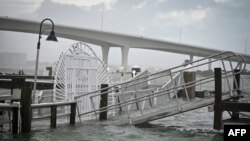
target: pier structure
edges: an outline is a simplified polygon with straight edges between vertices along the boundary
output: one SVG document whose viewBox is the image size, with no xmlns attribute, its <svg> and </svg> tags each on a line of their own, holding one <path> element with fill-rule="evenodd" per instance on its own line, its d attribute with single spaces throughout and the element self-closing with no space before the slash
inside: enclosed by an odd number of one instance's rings
<svg viewBox="0 0 250 141">
<path fill-rule="evenodd" d="M 222 66 L 224 70 L 221 70 L 221 79 L 223 79 L 224 84 L 222 89 L 220 101 L 230 100 L 235 98 L 234 93 L 239 90 L 239 85 L 233 82 L 238 81 L 236 76 L 241 73 L 245 69 L 246 63 L 245 59 L 240 55 L 230 52 L 223 52 L 205 58 L 184 64 L 165 70 L 156 73 L 150 74 L 142 72 L 131 79 L 118 84 L 108 85 L 102 84 L 100 89 L 94 91 L 81 93 L 74 96 L 74 101 L 72 102 L 66 100 L 59 103 L 56 102 L 48 104 L 42 103 L 35 105 L 27 101 L 31 97 L 26 94 L 31 93 L 32 82 L 21 80 L 9 79 L 9 81 L 1 81 L 0 86 L 11 88 L 12 83 L 14 82 L 18 83 L 12 86 L 19 88 L 24 86 L 31 90 L 22 90 L 26 97 L 20 96 L 26 101 L 21 100 L 21 107 L 31 109 L 42 107 L 51 107 L 51 126 L 52 128 L 56 127 L 56 120 L 55 118 L 57 114 L 56 106 L 71 104 L 71 108 L 70 113 L 65 114 L 70 116 L 71 123 L 75 123 L 73 119 L 85 120 L 96 119 L 107 120 L 112 119 L 115 124 L 123 125 L 124 124 L 131 124 L 135 125 L 159 119 L 193 110 L 215 104 L 215 114 L 216 112 L 216 105 L 218 105 L 218 100 L 214 97 L 219 97 L 218 93 L 219 87 L 215 87 L 215 89 L 208 89 L 209 84 L 215 82 L 217 85 L 217 75 L 211 74 L 204 77 L 194 79 L 191 77 L 185 80 L 185 72 L 191 73 L 197 68 L 206 66 L 211 64 Z M 204 86 L 203 92 L 207 91 L 208 94 L 205 94 L 197 99 L 196 91 L 197 87 L 201 87 Z M 30 131 L 31 119 L 26 117 L 27 122 L 22 122 L 28 129 L 22 131 Z M 162 79 L 164 83 L 159 87 L 151 87 L 154 82 Z M 83 102 L 89 101 L 89 103 L 83 107 L 89 107 L 88 110 L 81 110 Z M 18 77 L 23 79 L 27 76 L 0 76 L 4 78 Z M 55 86 L 55 83 L 51 82 L 44 86 Z M 238 60 L 236 64 L 231 61 L 224 61 L 226 60 Z M 111 103 L 108 101 L 110 97 L 114 98 Z M 96 99 L 99 99 L 99 105 L 95 104 Z M 234 110 L 232 111 L 236 114 L 240 111 Z M 43 86 L 38 82 L 38 88 Z M 13 117 L 13 126 L 14 124 L 15 118 Z M 212 60 L 209 58 L 218 58 Z M 234 85 L 238 86 L 238 90 Z M 230 66 L 229 68 L 225 66 Z M 26 112 L 30 110 L 25 110 Z"/>
<path fill-rule="evenodd" d="M 50 124 L 51 128 L 56 128 L 57 118 L 60 116 L 69 116 L 70 118 L 70 124 L 75 124 L 76 114 L 76 102 L 74 101 L 60 102 L 46 103 L 42 103 L 32 104 L 32 91 L 33 83 L 30 83 L 30 81 L 25 82 L 25 78 L 31 78 L 31 76 L 19 76 L 11 75 L 7 76 L 0 76 L 1 80 L 0 81 L 0 87 L 3 88 L 14 89 L 21 89 L 21 91 L 20 98 L 15 99 L 13 94 L 9 95 L 2 95 L 0 96 L 0 100 L 3 101 L 9 100 L 11 102 L 9 103 L 0 103 L 0 111 L 3 112 L 8 112 L 9 115 L 12 115 L 12 117 L 6 118 L 3 121 L 0 117 L 1 125 L 4 124 L 9 123 L 11 126 L 12 124 L 11 129 L 13 134 L 21 133 L 27 133 L 31 132 L 32 120 L 47 118 L 43 116 L 39 116 L 37 117 L 34 111 L 36 109 L 51 108 L 51 112 L 49 116 L 47 116 L 50 118 L 51 122 Z M 49 88 L 53 87 L 53 83 L 43 82 L 43 84 L 42 84 L 38 81 L 37 89 L 42 90 L 47 90 L 49 85 L 51 87 Z M 60 107 L 66 106 L 70 106 L 70 112 L 62 115 L 57 113 L 57 107 L 61 106 Z M 38 76 L 38 78 L 44 78 L 46 77 L 42 77 Z M 10 80 L 10 79 L 7 78 L 11 78 L 11 81 L 7 81 Z M 42 85 L 45 83 L 47 85 Z M 15 81 L 18 80 L 20 81 Z M 0 113 L 3 114 L 5 113 Z"/>
<path fill-rule="evenodd" d="M 70 116 L 70 124 L 75 123 L 75 119 L 76 113 L 75 111 L 77 102 L 74 101 L 74 97 L 83 93 L 90 92 L 98 89 L 98 86 L 100 86 L 108 84 L 112 84 L 108 75 L 106 64 L 103 63 L 97 56 L 90 46 L 81 42 L 79 42 L 72 45 L 67 51 L 62 53 L 57 63 L 56 69 L 55 76 L 38 76 L 37 88 L 35 89 L 42 90 L 53 90 L 51 95 L 41 93 L 37 93 L 31 98 L 31 93 L 31 89 L 34 85 L 34 76 L 22 75 L 0 75 L 0 88 L 11 89 L 10 95 L 2 96 L 1 94 L 0 99 L 7 100 L 14 101 L 20 101 L 21 108 L 20 112 L 23 118 L 22 119 L 22 128 L 20 131 L 24 133 L 30 132 L 32 120 L 43 119 L 49 117 L 51 118 L 51 127 L 54 128 L 56 127 L 56 121 L 57 117 L 65 117 Z M 105 101 L 101 98 L 96 98 L 96 100 L 89 101 L 89 99 L 81 99 L 78 103 L 78 112 L 82 112 L 89 109 L 90 102 L 98 106 L 102 106 Z M 22 91 L 18 99 L 13 99 L 13 91 L 17 89 Z M 44 115 L 43 108 L 50 108 L 51 113 L 44 113 L 50 115 Z M 57 108 L 55 108 L 60 106 L 60 113 L 57 113 Z M 0 108 L 1 111 L 7 108 Z M 111 96 L 111 102 L 113 102 L 113 98 Z M 36 103 L 31 104 L 31 100 L 34 102 Z M 68 105 L 71 107 L 64 107 Z M 42 99 L 48 99 L 45 101 Z M 100 103 L 99 99 L 102 101 Z M 108 104 L 106 103 L 104 106 Z"/>
<path fill-rule="evenodd" d="M 214 78 L 215 76 L 215 95 L 214 114 L 214 129 L 218 130 L 223 129 L 223 125 L 250 125 L 250 117 L 248 114 L 244 114 L 241 112 L 250 112 L 250 102 L 244 101 L 244 94 L 248 94 L 249 96 L 249 88 L 247 89 L 241 89 L 240 86 L 240 70 L 235 70 L 234 80 L 233 85 L 234 93 L 231 98 L 230 100 L 224 101 L 222 99 L 223 95 L 222 88 L 222 77 L 221 68 L 215 68 L 214 73 L 215 73 Z M 227 119 L 223 119 L 223 114 L 224 110 L 228 112 L 231 118 Z M 240 118 L 240 114 L 244 116 Z"/>
<path fill-rule="evenodd" d="M 92 110 L 88 111 L 89 112 L 78 113 L 79 118 L 87 116 L 91 116 L 97 119 L 99 114 L 106 111 L 115 110 L 115 117 L 119 117 L 117 123 L 118 124 L 131 124 L 135 125 L 159 119 L 189 111 L 216 104 L 215 99 L 217 88 L 213 87 L 209 88 L 212 83 L 217 83 L 213 73 L 203 77 L 194 79 L 190 76 L 189 80 L 185 80 L 184 76 L 185 72 L 191 72 L 197 68 L 207 66 L 211 64 L 224 67 L 221 71 L 221 77 L 224 83 L 221 98 L 223 101 L 232 99 L 234 96 L 235 87 L 234 86 L 235 76 L 245 70 L 246 62 L 243 57 L 232 52 L 221 52 L 223 53 L 216 54 L 212 56 L 191 62 L 152 74 L 149 74 L 145 76 L 141 76 L 131 80 L 92 92 L 80 95 L 75 97 L 76 100 L 80 99 L 84 97 L 89 97 L 90 101 L 97 97 L 100 97 L 105 94 L 114 95 L 116 100 L 115 104 L 110 104 L 104 107 L 97 107 L 92 104 Z M 169 80 L 160 87 L 152 87 L 149 85 L 141 85 L 150 82 L 158 81 L 158 79 L 164 79 Z M 203 96 L 197 94 L 197 87 L 202 87 Z M 224 61 L 226 60 L 238 60 L 238 63 L 234 64 L 230 61 Z M 210 58 L 218 58 L 212 60 Z M 107 116 L 111 117 L 114 115 L 109 115 Z M 225 66 L 230 66 L 229 68 Z"/>
<path fill-rule="evenodd" d="M 93 73 L 93 76 L 97 77 L 96 56 L 86 43 L 78 43 L 73 46 L 66 53 L 61 55 L 58 61 L 56 72 L 57 73 L 52 81 L 46 81 L 44 84 L 38 82 L 38 89 L 40 83 L 42 90 L 45 85 L 54 89 L 53 98 L 54 103 L 37 105 L 34 108 L 51 106 L 51 127 L 55 127 L 57 111 L 56 107 L 61 105 L 59 102 L 71 104 L 71 109 L 65 108 L 65 111 L 71 111 L 70 115 L 71 123 L 74 123 L 75 115 L 78 117 L 79 121 L 84 120 L 94 119 L 106 120 L 113 119 L 115 124 L 130 124 L 135 125 L 163 118 L 215 104 L 215 116 L 222 121 L 221 112 L 221 108 L 218 108 L 219 103 L 223 103 L 223 101 L 235 99 L 235 91 L 241 91 L 239 83 L 233 83 L 238 80 L 236 76 L 244 71 L 246 64 L 250 62 L 250 56 L 238 54 L 229 51 L 223 52 L 217 50 L 189 45 L 170 42 L 147 38 L 87 29 L 58 25 L 55 29 L 59 37 L 77 40 L 101 46 L 102 48 L 104 65 L 108 65 L 108 54 L 110 47 L 120 47 L 122 51 L 122 67 L 126 70 L 129 48 L 139 48 L 157 50 L 190 55 L 190 62 L 151 74 L 146 72 L 142 72 L 129 80 L 116 84 L 112 84 L 106 81 L 108 76 L 102 75 L 100 80 L 105 79 L 105 81 L 96 82 L 87 86 L 88 90 L 86 92 L 84 83 L 89 81 L 90 79 L 86 77 L 89 72 Z M 18 19 L 6 18 L 0 18 L 0 30 L 14 31 L 32 33 L 37 33 L 39 22 Z M 220 77 L 225 85 L 211 88 L 211 83 L 219 84 L 216 76 L 218 72 L 198 77 L 194 72 L 201 67 L 208 67 L 210 71 L 212 66 L 218 68 L 218 63 L 222 68 Z M 19 85 L 15 86 L 21 89 L 24 85 L 28 89 L 32 88 L 32 79 L 30 83 L 24 79 L 17 80 Z M 10 88 L 14 87 L 13 83 L 15 79 L 0 80 L 0 86 Z M 82 60 L 94 61 L 94 68 L 87 64 L 89 71 L 85 72 L 86 68 L 81 68 L 84 66 Z M 30 102 L 22 102 L 22 99 L 20 105 L 29 110 L 33 108 Z M 240 109 L 236 110 L 232 110 L 233 117 L 238 117 L 238 113 L 245 110 Z M 203 58 L 197 60 L 193 60 L 194 55 Z M 197 96 L 197 87 L 200 87 L 200 91 L 201 95 Z M 215 120 L 216 130 L 220 128 L 216 122 L 219 120 Z M 101 67 L 101 72 L 106 72 L 105 67 Z M 83 52 L 82 47 L 91 52 Z M 30 119 L 25 127 L 30 127 Z M 29 93 L 29 90 L 23 90 L 23 92 Z M 17 77 L 28 77 L 26 76 L 14 76 Z M 229 105 L 234 105 L 234 103 L 229 103 Z M 231 110 L 226 108 L 223 110 Z M 74 109 L 78 110 L 75 113 Z M 218 94 L 221 88 L 220 94 Z"/>
</svg>

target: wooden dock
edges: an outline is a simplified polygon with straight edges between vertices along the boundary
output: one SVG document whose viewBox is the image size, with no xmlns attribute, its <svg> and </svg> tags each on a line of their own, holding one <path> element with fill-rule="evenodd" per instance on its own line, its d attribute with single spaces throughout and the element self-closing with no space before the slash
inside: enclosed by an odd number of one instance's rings
<svg viewBox="0 0 250 141">
<path fill-rule="evenodd" d="M 17 104 L 14 104 L 16 103 L 12 104 L 0 103 L 0 111 L 8 111 L 12 112 L 12 119 L 5 119 L 1 120 L 0 124 L 1 123 L 2 124 L 7 124 L 11 123 L 12 125 L 12 133 L 14 134 L 18 133 L 18 127 L 19 111 L 19 106 L 21 105 Z"/>
<path fill-rule="evenodd" d="M 51 108 L 51 113 L 45 117 L 38 117 L 38 119 L 45 118 L 50 118 L 51 123 L 50 127 L 52 128 L 56 128 L 57 118 L 63 116 L 69 116 L 70 118 L 70 124 L 75 124 L 76 110 L 77 102 L 73 101 L 61 102 L 54 103 L 32 104 L 31 105 L 32 90 L 34 83 L 34 76 L 22 75 L 0 75 L 0 88 L 8 89 L 12 89 L 9 95 L 2 95 L 0 98 L 1 101 L 10 100 L 11 102 L 16 101 L 20 101 L 20 105 L 19 104 L 10 104 L 0 103 L 0 111 L 9 110 L 7 111 L 12 111 L 12 118 L 5 120 L 6 119 L 1 119 L 0 123 L 5 124 L 12 123 L 12 130 L 13 134 L 17 134 L 19 130 L 19 124 L 18 120 L 19 112 L 20 111 L 21 118 L 21 132 L 24 133 L 29 133 L 31 130 L 32 114 L 32 110 L 35 109 Z M 37 87 L 40 90 L 53 89 L 53 77 L 49 76 L 38 76 Z M 70 113 L 65 114 L 61 115 L 57 113 L 57 107 L 59 107 L 60 106 L 70 106 Z M 21 91 L 21 98 L 19 99 L 13 99 L 13 89 L 20 89 Z M 20 106 L 20 110 L 19 109 L 19 105 Z"/>
<path fill-rule="evenodd" d="M 28 86 L 33 87 L 34 81 L 34 76 L 30 75 L 0 75 L 0 88 L 9 89 L 14 89 L 18 88 L 20 89 L 24 86 Z M 37 84 L 37 88 L 38 90 L 53 89 L 53 80 L 54 78 L 50 76 L 38 76 Z"/>
<path fill-rule="evenodd" d="M 236 95 L 232 96 L 232 100 L 228 101 L 223 101 L 222 90 L 221 70 L 221 68 L 215 68 L 215 96 L 214 115 L 214 129 L 219 130 L 223 129 L 223 125 L 224 123 L 233 125 L 238 124 L 239 125 L 245 124 L 249 124 L 250 118 L 240 118 L 240 112 L 250 112 L 250 103 L 248 102 L 243 102 L 240 100 L 241 96 L 240 86 L 240 74 L 238 73 L 234 76 L 235 78 L 234 84 L 234 88 L 232 89 L 236 90 Z M 223 112 L 226 111 L 230 114 L 231 118 L 229 119 L 223 119 Z M 239 70 L 234 70 L 235 72 L 239 72 Z"/>
</svg>

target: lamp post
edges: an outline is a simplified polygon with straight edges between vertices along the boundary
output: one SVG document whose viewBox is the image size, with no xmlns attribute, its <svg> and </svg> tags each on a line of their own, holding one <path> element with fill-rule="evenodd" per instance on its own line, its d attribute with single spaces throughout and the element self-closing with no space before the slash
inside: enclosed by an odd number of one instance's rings
<svg viewBox="0 0 250 141">
<path fill-rule="evenodd" d="M 46 40 L 51 41 L 58 41 L 55 35 L 54 28 L 54 24 L 52 20 L 47 18 L 43 20 L 40 24 L 39 36 L 37 46 L 37 52 L 36 59 L 35 72 L 33 92 L 34 92 L 33 94 L 33 103 L 35 99 L 34 98 L 35 98 L 36 88 L 37 81 L 37 77 L 38 73 L 37 75 L 38 67 L 39 57 L 40 45 L 40 41 L 42 37 L 42 26 L 45 21 L 50 21 L 52 24 L 52 29 Z"/>
<path fill-rule="evenodd" d="M 248 37 L 249 36 L 245 35 L 245 56 L 247 53 L 247 48 L 248 42 L 247 41 Z"/>
</svg>

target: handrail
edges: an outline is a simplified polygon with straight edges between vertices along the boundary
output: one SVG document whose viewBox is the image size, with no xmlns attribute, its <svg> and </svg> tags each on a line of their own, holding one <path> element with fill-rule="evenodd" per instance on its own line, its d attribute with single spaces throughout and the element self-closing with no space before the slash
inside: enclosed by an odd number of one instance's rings
<svg viewBox="0 0 250 141">
<path fill-rule="evenodd" d="M 171 84 L 171 80 L 167 81 L 161 88 L 165 88 L 166 87 L 170 84 Z M 177 77 L 179 77 L 181 73 L 177 73 L 177 74 L 173 76 L 174 81 Z"/>
<path fill-rule="evenodd" d="M 35 76 L 33 75 L 20 75 L 16 74 L 6 75 L 0 74 L 0 79 L 11 79 L 15 78 L 26 79 L 34 79 Z M 38 79 L 40 79 L 53 80 L 54 78 L 54 76 L 37 76 Z"/>
<path fill-rule="evenodd" d="M 15 103 L 11 104 L 4 103 L 0 103 L 0 108 L 15 108 L 19 107 L 19 104 Z"/>
<path fill-rule="evenodd" d="M 79 115 L 83 115 L 91 113 L 96 112 L 103 109 L 109 110 L 113 110 L 108 108 L 111 108 L 109 107 L 121 106 L 125 106 L 127 103 L 127 105 L 136 103 L 142 101 L 147 100 L 149 99 L 148 95 L 146 95 L 139 97 L 135 98 L 132 100 L 130 100 L 134 102 L 127 102 L 129 101 L 123 102 L 122 102 L 112 105 L 100 108 L 99 109 L 90 111 L 83 114 L 79 114 Z M 162 90 L 154 93 L 153 96 L 149 97 L 151 98 L 158 97 L 164 95 L 169 94 L 173 92 L 174 92 L 174 88 L 170 88 L 172 89 Z M 187 88 L 192 87 L 196 85 L 204 84 L 210 82 L 215 81 L 212 79 L 198 84 L 189 85 Z M 202 80 L 208 80 L 205 78 L 203 79 L 201 79 L 195 82 L 197 82 L 198 82 Z M 185 85 L 181 85 L 175 88 L 183 87 Z M 188 85 L 190 83 L 194 83 L 194 82 L 190 82 L 185 84 Z M 214 78 L 214 76 L 210 76 L 212 77 L 208 77 L 210 78 Z M 224 77 L 226 76 L 222 77 L 222 78 L 226 78 Z M 92 97 L 96 96 L 98 95 L 95 95 Z M 234 74 L 230 75 L 231 76 Z M 167 90 L 167 94 L 166 92 Z M 173 91 L 170 91 L 171 90 Z M 163 93 L 164 92 L 166 93 Z M 161 94 L 162 93 L 164 94 Z"/>
<path fill-rule="evenodd" d="M 79 113 L 79 116 L 88 114 L 92 113 L 97 114 L 104 111 L 108 111 L 116 108 L 126 106 L 128 110 L 128 105 L 141 102 L 141 101 L 150 100 L 153 98 L 158 97 L 165 95 L 168 95 L 174 92 L 175 93 L 175 97 L 177 101 L 177 105 L 175 106 L 178 106 L 180 111 L 182 111 L 181 105 L 178 101 L 177 93 L 177 89 L 182 88 L 180 89 L 193 87 L 199 85 L 200 85 L 214 81 L 214 75 L 211 75 L 207 77 L 197 80 L 189 82 L 183 83 L 177 86 L 172 85 L 174 86 L 171 88 L 162 88 L 158 89 L 152 93 L 143 95 L 126 101 L 124 88 L 137 85 L 138 84 L 143 83 L 166 76 L 170 75 L 175 76 L 174 74 L 182 74 L 184 71 L 192 69 L 197 67 L 206 65 L 211 63 L 218 62 L 223 64 L 224 70 L 222 74 L 222 78 L 227 78 L 233 76 L 233 80 L 235 74 L 240 73 L 244 70 L 246 66 L 246 62 L 244 58 L 240 55 L 238 55 L 232 52 L 223 52 L 202 59 L 191 62 L 181 65 L 165 70 L 156 73 L 150 74 L 144 77 L 138 78 L 131 81 L 127 81 L 119 84 L 113 85 L 109 87 L 99 90 L 88 93 L 83 94 L 75 97 L 75 100 L 82 97 L 90 95 L 90 99 L 97 97 L 106 93 L 113 93 L 115 89 L 114 88 L 118 89 L 122 89 L 121 90 L 122 95 L 123 93 L 124 101 L 104 107 L 91 110 L 83 113 Z M 229 60 L 231 67 L 231 71 L 227 71 L 225 65 L 223 61 L 225 59 Z M 233 58 L 239 62 L 233 67 L 231 60 Z M 240 71 L 236 73 L 233 71 L 236 69 L 240 69 Z M 128 111 L 128 117 L 130 121 L 132 121 L 130 115 Z M 189 64 L 193 64 L 192 66 L 188 67 L 183 67 Z M 229 91 L 232 97 L 232 92 L 230 91 L 230 87 L 228 84 Z M 206 60 L 210 58 L 214 58 L 216 59 L 206 61 Z M 186 95 L 187 99 L 189 98 L 186 91 Z M 172 77 L 171 80 L 172 82 L 174 77 Z M 136 90 L 135 93 L 136 93 L 140 90 Z M 104 92 L 100 92 L 104 90 L 107 90 Z M 147 80 L 143 80 L 143 79 L 147 78 Z M 114 95 L 118 96 L 120 95 L 116 94 Z M 93 103 L 91 103 L 93 108 Z M 200 61 L 205 61 L 206 62 L 202 62 Z M 122 86 L 123 87 L 118 87 L 118 86 Z M 142 80 L 142 81 L 138 81 L 138 80 Z M 197 64 L 194 63 L 199 63 Z"/>
<path fill-rule="evenodd" d="M 144 70 L 146 71 L 141 72 L 137 75 L 136 75 L 128 80 L 124 81 L 124 83 L 127 82 L 133 81 L 134 80 L 139 78 L 137 77 L 141 78 L 139 77 L 145 73 L 149 71 L 148 70 Z M 147 73 L 147 74 L 148 74 L 149 73 Z"/>
<path fill-rule="evenodd" d="M 70 105 L 78 102 L 74 101 L 68 101 L 66 102 L 61 102 L 47 103 L 33 104 L 31 104 L 31 108 L 35 109 L 40 108 L 44 108 L 54 106 L 65 106 Z"/>
<path fill-rule="evenodd" d="M 230 53 L 233 54 L 233 55 L 225 57 L 222 59 L 233 57 L 233 56 L 237 57 L 238 62 L 239 60 L 238 55 L 232 52 L 222 52 L 224 53 L 219 53 L 216 55 L 209 56 L 209 57 L 198 60 L 184 64 L 180 65 L 176 67 L 171 68 L 166 70 L 161 71 L 156 73 L 150 74 L 147 76 L 145 77 L 148 77 L 156 75 L 167 72 L 169 72 L 171 70 L 186 66 L 186 65 L 195 63 L 201 61 L 206 60 L 210 58 L 214 58 L 214 57 L 219 55 L 224 54 Z M 109 92 L 112 92 L 113 90 L 111 88 L 115 87 L 119 87 L 117 86 L 129 83 L 142 79 L 146 78 L 144 77 L 140 78 L 139 78 L 132 80 L 134 81 L 129 81 L 118 84 L 102 89 L 103 90 L 104 90 L 111 89 L 111 90 L 107 91 Z M 219 59 L 215 60 L 217 59 L 212 60 L 212 61 L 201 64 L 194 66 L 182 69 L 182 71 L 183 71 L 194 68 L 200 66 L 210 63 L 217 62 L 215 61 L 221 60 L 220 57 Z M 75 98 L 79 98 L 80 97 L 89 95 L 95 93 L 99 92 L 102 90 L 97 90 L 89 93 L 88 93 L 76 96 Z M 159 76 L 160 77 L 151 78 L 153 79 L 148 79 L 147 81 L 153 80 L 157 78 L 159 78 L 163 76 L 167 76 L 170 74 L 168 73 L 167 74 Z M 134 83 L 126 86 L 124 87 L 127 87 L 137 84 L 145 82 L 143 81 L 141 82 Z M 174 74 L 178 72 L 180 71 L 175 71 L 170 73 Z M 237 68 L 239 64 L 236 64 L 238 65 L 234 68 Z"/>
<path fill-rule="evenodd" d="M 138 82 L 142 81 L 147 82 L 148 80 L 148 70 L 146 70 L 140 73 L 134 77 L 133 77 L 126 81 L 124 82 L 129 82 L 133 81 L 134 82 Z M 126 85 L 131 83 L 122 84 L 122 85 L 124 89 L 122 90 L 127 91 L 133 89 L 142 89 L 146 87 L 147 85 L 148 87 L 148 82 L 145 87 L 145 83 L 141 82 L 143 83 L 138 83 L 138 86 L 137 84 L 131 85 Z M 145 78 L 143 79 L 137 79 L 139 78 Z"/>
</svg>

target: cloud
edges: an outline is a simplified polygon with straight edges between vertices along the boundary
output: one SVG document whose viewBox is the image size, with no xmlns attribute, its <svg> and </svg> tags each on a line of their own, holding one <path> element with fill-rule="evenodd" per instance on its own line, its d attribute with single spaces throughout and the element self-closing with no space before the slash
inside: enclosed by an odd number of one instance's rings
<svg viewBox="0 0 250 141">
<path fill-rule="evenodd" d="M 187 10 L 173 11 L 166 13 L 158 13 L 156 17 L 156 20 L 158 24 L 165 25 L 173 25 L 184 26 L 188 26 L 196 24 L 204 20 L 207 15 L 207 10 L 205 9 L 196 9 L 194 10 Z"/>
<path fill-rule="evenodd" d="M 144 34 L 144 33 L 146 29 L 144 26 L 140 25 L 137 26 L 140 34 Z"/>
<path fill-rule="evenodd" d="M 227 0 L 214 0 L 215 3 L 223 3 L 229 1 Z"/>
<path fill-rule="evenodd" d="M 156 1 L 161 3 L 166 1 L 168 0 L 158 0 Z"/>
<path fill-rule="evenodd" d="M 63 4 L 70 4 L 78 6 L 84 6 L 89 7 L 98 5 L 103 4 L 104 4 L 105 8 L 109 9 L 118 1 L 116 0 L 52 0 L 53 2 Z"/>
<path fill-rule="evenodd" d="M 147 3 L 147 1 L 145 0 L 143 2 L 137 5 L 133 6 L 134 9 L 140 9 L 144 7 Z"/>
<path fill-rule="evenodd" d="M 206 13 L 205 10 L 193 10 L 195 11 L 191 11 L 191 19 L 194 21 L 200 21 L 206 17 Z"/>
<path fill-rule="evenodd" d="M 35 0 L 37 1 L 31 0 L 1 0 L 0 3 L 0 15 L 5 16 L 18 16 L 23 15 L 30 14 L 36 11 L 40 6 L 43 0 Z"/>
</svg>

